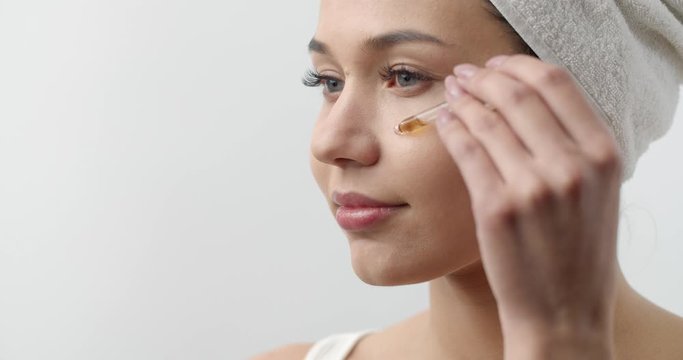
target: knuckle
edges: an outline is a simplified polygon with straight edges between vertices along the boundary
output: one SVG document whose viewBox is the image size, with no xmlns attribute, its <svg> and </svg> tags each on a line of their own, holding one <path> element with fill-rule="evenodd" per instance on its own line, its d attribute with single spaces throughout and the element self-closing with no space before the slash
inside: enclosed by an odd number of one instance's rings
<svg viewBox="0 0 683 360">
<path fill-rule="evenodd" d="M 585 186 L 585 174 L 582 168 L 575 164 L 569 164 L 562 167 L 562 174 L 560 178 L 558 187 L 561 195 L 562 195 L 571 199 L 579 199 Z"/>
<path fill-rule="evenodd" d="M 528 86 L 520 84 L 511 88 L 503 99 L 504 102 L 511 106 L 515 106 L 520 104 L 527 100 L 535 94 L 532 88 Z"/>
<path fill-rule="evenodd" d="M 602 141 L 596 143 L 593 152 L 593 163 L 598 170 L 602 172 L 608 172 L 608 173 L 622 169 L 622 161 L 621 156 L 616 146 L 610 141 Z"/>
<path fill-rule="evenodd" d="M 480 151 L 480 147 L 477 141 L 472 138 L 467 138 L 469 139 L 464 139 L 455 143 L 451 145 L 454 153 L 458 156 L 464 158 L 470 157 L 476 155 Z"/>
<path fill-rule="evenodd" d="M 524 212 L 533 212 L 547 208 L 554 200 L 555 195 L 549 186 L 537 179 L 527 181 L 520 191 L 518 202 L 519 202 L 518 207 Z"/>
<path fill-rule="evenodd" d="M 564 85 L 572 81 L 571 75 L 566 69 L 556 66 L 550 66 L 546 70 L 541 72 L 540 77 L 538 81 L 541 86 L 547 86 L 552 87 Z"/>
<path fill-rule="evenodd" d="M 482 217 L 484 224 L 487 228 L 500 229 L 510 225 L 515 221 L 518 214 L 517 208 L 515 207 L 514 202 L 506 197 L 504 197 L 497 200 L 490 202 L 483 211 L 484 213 Z"/>
<path fill-rule="evenodd" d="M 497 115 L 493 113 L 486 112 L 480 116 L 477 120 L 474 125 L 476 131 L 481 132 L 485 132 L 492 131 L 500 125 L 500 121 Z"/>
</svg>

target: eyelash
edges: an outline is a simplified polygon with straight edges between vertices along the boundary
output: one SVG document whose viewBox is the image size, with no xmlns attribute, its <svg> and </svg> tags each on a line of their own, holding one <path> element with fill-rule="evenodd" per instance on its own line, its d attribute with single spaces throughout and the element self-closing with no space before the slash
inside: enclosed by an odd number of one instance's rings
<svg viewBox="0 0 683 360">
<path fill-rule="evenodd" d="M 389 65 L 385 65 L 380 71 L 380 75 L 384 81 L 390 81 L 395 79 L 397 75 L 408 75 L 420 81 L 431 81 L 435 79 L 421 72 L 411 70 L 405 67 L 393 68 Z"/>
<path fill-rule="evenodd" d="M 411 76 L 420 81 L 432 81 L 436 79 L 423 73 L 416 71 L 410 70 L 404 67 L 396 69 L 392 68 L 388 65 L 386 65 L 380 70 L 379 74 L 384 81 L 390 81 L 396 78 L 397 75 L 401 75 L 403 74 Z M 321 86 L 324 82 L 329 80 L 342 81 L 342 80 L 333 77 L 320 74 L 314 70 L 310 69 L 305 72 L 302 81 L 303 85 L 310 87 L 316 87 Z"/>
<path fill-rule="evenodd" d="M 331 80 L 335 80 L 339 81 L 341 80 L 328 76 L 322 75 L 317 72 L 313 70 L 309 69 L 305 73 L 302 79 L 303 85 L 309 87 L 317 87 L 323 85 L 324 81 Z"/>
</svg>

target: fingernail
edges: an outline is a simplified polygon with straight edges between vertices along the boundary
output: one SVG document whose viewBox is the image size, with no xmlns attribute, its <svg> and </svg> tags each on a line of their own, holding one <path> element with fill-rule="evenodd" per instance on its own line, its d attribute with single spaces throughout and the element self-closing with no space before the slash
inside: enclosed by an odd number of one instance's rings
<svg viewBox="0 0 683 360">
<path fill-rule="evenodd" d="M 439 111 L 436 122 L 437 122 L 437 126 L 445 126 L 453 120 L 453 116 L 447 109 L 443 109 Z"/>
<path fill-rule="evenodd" d="M 503 64 L 509 57 L 508 55 L 499 55 L 493 57 L 486 62 L 485 66 L 491 68 L 495 68 Z"/>
<path fill-rule="evenodd" d="M 471 64 L 461 64 L 454 67 L 454 73 L 460 78 L 467 79 L 471 78 L 480 69 L 476 66 Z"/>
<path fill-rule="evenodd" d="M 453 76 L 448 76 L 445 80 L 445 84 L 447 91 L 447 95 L 450 99 L 452 101 L 456 100 L 462 96 L 463 92 L 455 77 Z"/>
</svg>

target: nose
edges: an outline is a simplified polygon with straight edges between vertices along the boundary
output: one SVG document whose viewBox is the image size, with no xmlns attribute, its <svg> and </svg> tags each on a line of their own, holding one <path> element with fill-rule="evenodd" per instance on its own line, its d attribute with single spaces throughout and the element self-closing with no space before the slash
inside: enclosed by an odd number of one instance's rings
<svg viewBox="0 0 683 360">
<path fill-rule="evenodd" d="M 331 106 L 328 112 L 322 112 L 313 130 L 311 144 L 311 152 L 314 158 L 321 162 L 342 168 L 351 167 L 372 166 L 380 160 L 380 148 L 376 134 L 378 119 L 373 119 L 377 116 L 376 105 L 373 100 L 361 95 L 355 97 L 349 93 L 341 95 Z"/>
</svg>

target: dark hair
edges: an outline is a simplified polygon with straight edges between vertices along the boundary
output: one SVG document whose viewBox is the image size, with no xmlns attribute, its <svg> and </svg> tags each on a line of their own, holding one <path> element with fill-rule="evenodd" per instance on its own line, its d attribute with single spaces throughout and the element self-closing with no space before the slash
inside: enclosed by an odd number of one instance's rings
<svg viewBox="0 0 683 360">
<path fill-rule="evenodd" d="M 510 24 L 507 20 L 490 1 L 487 0 L 483 2 L 484 7 L 492 16 L 496 20 L 504 24 L 511 34 L 518 40 L 520 51 L 524 54 L 530 55 L 538 58 L 538 56 L 528 45 Z"/>
</svg>

